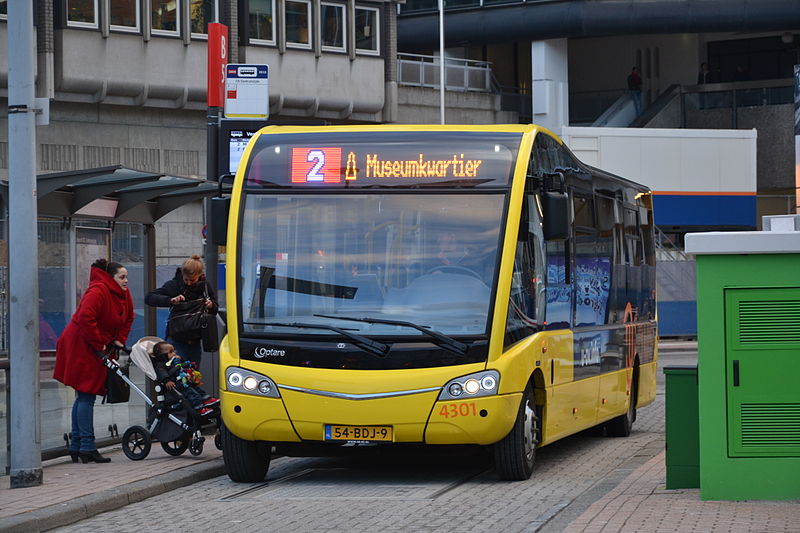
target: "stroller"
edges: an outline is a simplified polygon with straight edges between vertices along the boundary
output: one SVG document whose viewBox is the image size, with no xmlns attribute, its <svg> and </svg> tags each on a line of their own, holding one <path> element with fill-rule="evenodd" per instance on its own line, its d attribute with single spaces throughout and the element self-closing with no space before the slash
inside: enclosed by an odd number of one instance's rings
<svg viewBox="0 0 800 533">
<path fill-rule="evenodd" d="M 220 414 L 219 404 L 204 416 L 199 415 L 191 406 L 188 400 L 177 390 L 167 390 L 165 384 L 157 381 L 156 373 L 150 356 L 153 346 L 162 339 L 155 337 L 142 337 L 130 350 L 130 355 L 126 363 L 121 364 L 110 358 L 103 358 L 104 365 L 113 371 L 129 385 L 131 389 L 141 396 L 149 407 L 146 419 L 147 428 L 135 425 L 128 428 L 124 433 L 122 439 L 123 452 L 130 460 L 142 460 L 150 453 L 152 440 L 158 440 L 166 453 L 173 456 L 180 456 L 188 449 L 191 454 L 196 456 L 202 453 L 205 438 L 203 434 L 215 433 L 214 441 L 217 448 L 221 450 L 221 439 L 219 434 Z M 141 369 L 148 378 L 155 381 L 156 400 L 154 401 L 127 377 L 131 362 Z"/>
</svg>

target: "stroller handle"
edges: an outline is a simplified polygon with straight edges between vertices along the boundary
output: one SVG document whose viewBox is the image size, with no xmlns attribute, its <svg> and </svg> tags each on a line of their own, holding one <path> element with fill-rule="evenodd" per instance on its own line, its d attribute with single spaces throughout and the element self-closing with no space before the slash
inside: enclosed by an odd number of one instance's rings
<svg viewBox="0 0 800 533">
<path fill-rule="evenodd" d="M 111 358 L 111 355 L 123 353 L 129 355 L 132 350 L 130 347 L 124 346 L 118 346 L 114 344 L 111 344 L 106 347 L 106 352 L 99 350 L 95 350 L 96 355 L 102 360 L 105 366 L 112 369 L 120 365 L 116 360 Z"/>
</svg>

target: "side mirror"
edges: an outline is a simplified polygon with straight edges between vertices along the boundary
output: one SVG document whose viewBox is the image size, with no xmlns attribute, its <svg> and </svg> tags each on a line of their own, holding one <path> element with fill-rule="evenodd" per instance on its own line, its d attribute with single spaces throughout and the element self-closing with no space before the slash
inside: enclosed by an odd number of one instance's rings
<svg viewBox="0 0 800 533">
<path fill-rule="evenodd" d="M 546 191 L 542 194 L 543 234 L 545 240 L 563 240 L 569 237 L 570 230 L 569 223 L 568 198 L 567 193 Z"/>
<path fill-rule="evenodd" d="M 210 222 L 210 243 L 217 246 L 225 245 L 227 239 L 228 219 L 230 207 L 230 197 L 211 197 L 211 205 L 210 214 L 212 218 Z"/>
</svg>

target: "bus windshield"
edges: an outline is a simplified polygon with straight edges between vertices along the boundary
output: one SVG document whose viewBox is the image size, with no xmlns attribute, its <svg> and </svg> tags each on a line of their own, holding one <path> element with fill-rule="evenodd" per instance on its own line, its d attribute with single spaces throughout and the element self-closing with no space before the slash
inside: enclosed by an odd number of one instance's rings
<svg viewBox="0 0 800 533">
<path fill-rule="evenodd" d="M 246 194 L 243 213 L 240 264 L 243 333 L 331 335 L 331 330 L 308 328 L 308 324 L 330 325 L 359 335 L 424 336 L 426 332 L 407 326 L 377 322 L 407 321 L 446 335 L 485 335 L 504 221 L 505 194 L 494 192 L 464 194 L 426 193 L 406 194 L 378 193 L 309 195 L 288 193 L 278 195 Z M 335 320 L 335 317 L 377 319 L 370 321 Z M 290 324 L 304 324 L 303 329 L 293 328 Z"/>
</svg>

